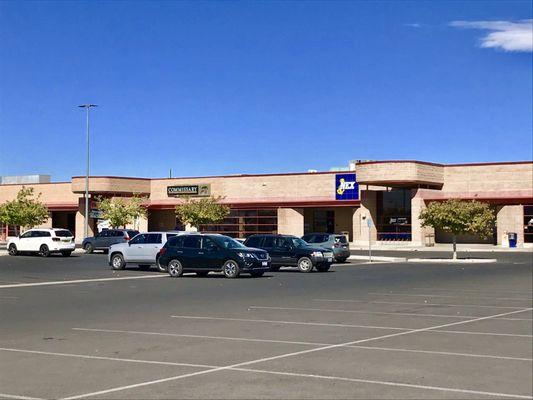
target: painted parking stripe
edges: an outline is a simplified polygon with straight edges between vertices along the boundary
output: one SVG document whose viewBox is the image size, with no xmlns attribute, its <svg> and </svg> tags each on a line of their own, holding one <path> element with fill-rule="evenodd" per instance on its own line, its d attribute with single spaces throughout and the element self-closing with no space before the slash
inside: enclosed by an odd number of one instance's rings
<svg viewBox="0 0 533 400">
<path fill-rule="evenodd" d="M 24 396 L 18 395 L 14 395 L 2 393 L 0 393 L 0 398 L 10 399 L 27 400 L 44 400 L 44 399 L 33 397 Z"/>
<path fill-rule="evenodd" d="M 0 285 L 0 289 L 25 287 L 46 286 L 62 285 L 71 284 L 87 283 L 96 282 L 106 282 L 111 281 L 132 280 L 140 279 L 163 278 L 169 276 L 165 274 L 154 274 L 152 275 L 148 275 L 125 277 L 106 278 L 84 279 L 75 280 L 57 281 L 53 281 L 30 283 L 14 284 L 4 285 Z"/>
<path fill-rule="evenodd" d="M 314 308 L 286 307 L 260 306 L 250 306 L 247 308 L 252 309 L 288 310 L 303 311 L 314 311 L 327 312 L 350 313 L 364 314 L 381 315 L 402 315 L 406 316 L 427 317 L 450 318 L 459 318 L 464 319 L 477 318 L 476 316 L 460 315 L 437 314 L 417 313 L 388 312 L 357 310 L 328 309 Z M 494 318 L 501 320 L 524 321 L 532 321 L 532 319 L 512 318 L 508 318 L 503 317 L 499 318 Z"/>
<path fill-rule="evenodd" d="M 198 316 L 171 315 L 170 318 L 209 320 L 216 320 L 242 322 L 255 323 L 268 323 L 277 324 L 300 325 L 322 326 L 329 327 L 356 328 L 380 329 L 387 330 L 409 331 L 411 328 L 406 328 L 383 326 L 361 325 L 350 324 L 330 323 L 305 322 L 295 321 L 272 320 L 258 319 L 229 318 L 221 317 Z M 487 332 L 465 331 L 443 330 L 437 329 L 428 332 L 442 333 L 475 335 L 490 336 L 517 337 L 528 338 L 533 338 L 533 335 Z"/>
<path fill-rule="evenodd" d="M 481 305 L 463 304 L 429 303 L 405 302 L 371 301 L 362 300 L 342 299 L 313 299 L 313 301 L 320 302 L 344 302 L 355 303 L 378 304 L 403 305 L 429 306 L 450 307 L 480 308 L 510 309 L 520 309 L 523 307 L 511 306 L 503 306 Z"/>
<path fill-rule="evenodd" d="M 435 291 L 442 291 L 454 293 L 472 293 L 487 294 L 487 290 L 465 289 L 456 289 L 434 288 L 420 288 L 416 287 L 412 290 Z M 496 292 L 504 293 L 510 293 L 522 295 L 529 295 L 533 294 L 533 290 L 523 289 L 519 290 L 497 289 L 490 292 L 491 293 L 498 293 Z"/>
<path fill-rule="evenodd" d="M 141 387 L 193 377 L 230 369 L 242 367 L 260 363 L 270 361 L 328 350 L 363 343 L 427 331 L 470 323 L 519 313 L 533 310 L 533 308 L 526 308 L 526 309 L 472 319 L 422 328 L 408 331 L 395 333 L 353 341 L 293 352 L 234 364 L 176 376 L 133 384 L 69 397 L 62 400 L 72 400 L 106 394 Z M 499 397 L 524 398 L 528 399 L 532 397 L 521 395 L 473 391 L 468 389 L 447 388 L 426 386 L 422 387 L 419 388 L 443 391 L 474 394 L 480 394 Z M 372 383 L 379 383 L 398 386 L 411 385 L 408 387 L 415 387 L 418 385 L 381 381 L 372 381 Z"/>
<path fill-rule="evenodd" d="M 365 383 L 394 386 L 447 391 L 460 391 L 460 393 L 469 393 L 479 395 L 483 394 L 491 396 L 495 396 L 504 397 L 509 396 L 514 397 L 517 395 L 510 395 L 502 393 L 498 393 L 474 391 L 463 389 L 446 388 L 434 386 L 427 386 L 408 384 L 404 383 L 363 379 L 341 377 L 299 373 L 246 368 L 227 368 L 230 370 L 255 373 L 272 374 L 286 376 L 293 376 L 354 382 L 361 383 Z M 19 352 L 34 354 L 43 354 L 52 356 L 69 357 L 87 359 L 97 359 L 124 362 L 147 364 L 183 366 L 192 366 L 213 369 L 218 369 L 223 367 L 207 365 L 187 364 L 172 362 L 133 359 L 110 357 L 101 357 L 78 354 L 45 352 L 32 350 L 14 349 L 5 349 L 0 350 Z M 42 400 L 42 399 L 20 396 L 12 396 L 6 395 L 7 398 L 29 400 Z M 356 347 L 365 347 L 363 346 L 353 346 Z"/>
<path fill-rule="evenodd" d="M 255 342 L 270 343 L 293 344 L 299 345 L 320 346 L 330 345 L 333 343 L 306 342 L 298 341 L 290 341 L 266 339 L 235 337 L 182 334 L 124 330 L 99 329 L 89 328 L 71 328 L 74 330 L 79 331 L 105 333 L 116 333 L 160 336 L 193 338 L 218 340 Z M 533 359 L 527 358 L 478 354 L 466 353 L 448 352 L 425 350 L 419 350 L 399 348 L 373 347 L 367 346 L 360 346 L 354 345 L 345 347 L 350 348 L 381 351 L 406 352 L 439 355 L 496 359 L 532 362 Z"/>
<path fill-rule="evenodd" d="M 419 297 L 432 297 L 453 298 L 464 298 L 465 296 L 442 295 L 438 294 L 425 294 L 391 293 L 368 293 L 369 295 L 388 296 L 396 296 Z M 474 297 L 468 296 L 469 299 L 492 300 L 497 300 L 520 301 L 533 301 L 533 298 L 528 298 L 506 297 L 485 297 L 487 296 L 480 297 L 478 296 Z"/>
</svg>

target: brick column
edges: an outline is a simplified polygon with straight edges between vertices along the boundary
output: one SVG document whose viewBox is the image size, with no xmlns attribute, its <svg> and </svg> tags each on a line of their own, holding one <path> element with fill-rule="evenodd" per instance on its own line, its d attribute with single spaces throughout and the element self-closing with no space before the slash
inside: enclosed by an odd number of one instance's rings
<svg viewBox="0 0 533 400">
<path fill-rule="evenodd" d="M 376 227 L 377 215 L 377 192 L 368 190 L 360 190 L 361 200 L 361 206 L 357 208 L 353 215 L 353 242 L 357 244 L 364 244 L 368 245 L 369 229 L 367 223 L 368 218 L 372 221 L 372 226 L 370 229 L 370 237 L 373 242 L 377 240 L 377 231 Z"/>
<path fill-rule="evenodd" d="M 411 244 L 418 246 L 426 246 L 426 236 L 432 234 L 434 239 L 435 232 L 434 228 L 421 226 L 422 221 L 419 218 L 420 212 L 427 208 L 427 206 L 422 198 L 417 197 L 418 190 L 413 188 L 411 199 L 411 229 L 412 239 Z"/>
<path fill-rule="evenodd" d="M 497 241 L 498 245 L 502 245 L 502 242 L 508 245 L 506 237 L 504 238 L 508 232 L 516 232 L 518 235 L 517 246 L 523 246 L 524 242 L 524 228 L 523 224 L 524 208 L 522 205 L 505 205 L 498 209 L 497 216 Z"/>
<path fill-rule="evenodd" d="M 304 212 L 302 208 L 278 208 L 278 233 L 283 234 L 289 234 L 297 236 L 303 236 L 304 232 Z"/>
</svg>

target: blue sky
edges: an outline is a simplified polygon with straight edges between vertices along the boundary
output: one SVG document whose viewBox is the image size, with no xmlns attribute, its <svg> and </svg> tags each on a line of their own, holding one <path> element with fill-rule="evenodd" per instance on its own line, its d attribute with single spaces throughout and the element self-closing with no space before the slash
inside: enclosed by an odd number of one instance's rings
<svg viewBox="0 0 533 400">
<path fill-rule="evenodd" d="M 84 113 L 76 105 L 89 102 L 100 105 L 92 114 L 92 174 L 164 177 L 172 167 L 174 176 L 301 171 L 346 165 L 349 159 L 418 159 L 445 163 L 464 162 L 532 160 L 532 55 L 530 41 L 532 10 L 531 1 L 297 2 L 256 1 L 228 2 L 101 2 L 44 2 L 0 1 L 0 175 L 48 173 L 57 181 L 84 174 L 85 138 Z"/>
</svg>

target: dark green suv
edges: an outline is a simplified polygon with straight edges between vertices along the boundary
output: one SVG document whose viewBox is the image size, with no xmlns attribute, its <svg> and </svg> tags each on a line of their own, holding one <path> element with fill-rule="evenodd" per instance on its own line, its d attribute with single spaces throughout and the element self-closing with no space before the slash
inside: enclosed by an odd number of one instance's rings
<svg viewBox="0 0 533 400">
<path fill-rule="evenodd" d="M 311 272 L 314 268 L 320 272 L 325 272 L 329 270 L 334 259 L 332 251 L 321 247 L 309 245 L 307 242 L 295 236 L 289 235 L 260 234 L 250 236 L 244 243 L 245 246 L 262 249 L 267 251 L 271 258 L 271 270 L 275 271 L 279 270 L 281 266 L 296 266 L 302 272 Z"/>
</svg>

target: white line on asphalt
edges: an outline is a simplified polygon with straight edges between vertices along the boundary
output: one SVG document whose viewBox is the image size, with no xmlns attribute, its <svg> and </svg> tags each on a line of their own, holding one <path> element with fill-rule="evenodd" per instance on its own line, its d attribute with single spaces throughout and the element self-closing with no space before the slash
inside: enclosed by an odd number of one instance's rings
<svg viewBox="0 0 533 400">
<path fill-rule="evenodd" d="M 75 280 L 59 281 L 52 281 L 32 283 L 14 284 L 4 285 L 0 285 L 0 289 L 25 287 L 44 286 L 62 285 L 69 284 L 87 283 L 92 282 L 96 282 L 117 281 L 126 280 L 145 279 L 156 278 L 169 277 L 165 274 L 155 274 L 153 275 L 147 275 L 127 277 L 106 278 L 86 279 Z"/>
<path fill-rule="evenodd" d="M 511 309 L 521 309 L 521 307 L 513 306 L 499 306 L 483 305 L 461 304 L 452 304 L 430 303 L 402 302 L 373 301 L 343 299 L 313 299 L 313 301 L 322 302 L 346 302 L 375 304 L 408 305 L 428 306 L 451 307 L 481 308 Z"/>
<path fill-rule="evenodd" d="M 468 289 L 456 289 L 434 288 L 420 288 L 416 287 L 412 290 L 428 290 L 433 291 L 433 290 L 449 292 L 456 293 L 477 293 L 484 294 L 488 293 L 484 290 Z M 489 293 L 501 292 L 502 293 L 510 293 L 524 295 L 526 294 L 530 296 L 533 292 L 533 290 L 522 289 L 522 290 L 495 289 Z"/>
<path fill-rule="evenodd" d="M 171 318 L 191 319 L 208 320 L 218 320 L 227 321 L 263 323 L 298 325 L 325 326 L 328 327 L 359 328 L 391 330 L 408 331 L 412 328 L 406 328 L 382 326 L 362 325 L 331 323 L 304 322 L 294 321 L 268 320 L 262 319 L 250 319 L 232 318 L 216 317 L 194 316 L 170 315 Z M 502 333 L 466 331 L 440 330 L 433 330 L 428 332 L 475 335 L 495 336 L 514 337 L 533 338 L 533 335 L 512 334 Z"/>
<path fill-rule="evenodd" d="M 42 400 L 44 399 L 33 397 L 24 396 L 18 395 L 13 395 L 2 393 L 0 393 L 0 398 L 14 399 L 23 400 Z"/>
<path fill-rule="evenodd" d="M 484 394 L 495 396 L 506 396 L 506 394 L 500 393 L 484 392 L 432 386 L 425 386 L 393 382 L 331 376 L 275 371 L 246 368 L 227 368 L 230 370 L 245 372 L 271 374 L 286 376 L 294 376 L 335 380 L 384 385 L 436 390 L 447 391 L 460 391 L 461 393 Z M 40 351 L 14 349 L 0 349 L 6 351 L 10 351 L 66 357 L 81 358 L 98 359 L 123 362 L 128 362 L 146 364 L 182 366 L 191 366 L 213 369 L 224 368 L 219 366 L 190 364 L 186 364 L 173 362 L 158 361 L 131 359 L 124 358 L 100 357 L 77 354 L 44 352 Z M 9 398 L 27 400 L 42 400 L 42 399 L 18 396 L 3 395 Z M 364 346 L 350 346 L 348 347 L 367 348 Z"/>
<path fill-rule="evenodd" d="M 67 357 L 89 359 L 111 361 L 115 361 L 137 363 L 155 364 L 170 365 L 190 367 L 201 368 L 214 368 L 214 366 L 198 364 L 167 362 L 145 360 L 129 359 L 112 357 L 98 356 L 64 353 L 50 352 L 44 351 L 32 350 L 9 348 L 0 348 L 0 351 L 11 352 L 34 354 Z"/>
<path fill-rule="evenodd" d="M 71 400 L 95 396 L 130 389 L 147 386 L 159 383 L 167 382 L 210 373 L 247 366 L 259 363 L 292 357 L 322 351 L 363 343 L 421 332 L 480 321 L 533 310 L 533 308 L 526 308 L 526 309 L 488 316 L 462 321 L 412 330 L 374 337 L 332 345 L 309 349 L 268 357 L 253 360 L 191 373 L 179 375 L 172 377 L 149 381 L 142 382 L 135 384 L 112 388 L 95 392 L 82 394 L 66 398 L 62 400 Z M 432 387 L 422 387 L 425 389 L 466 393 L 472 393 L 476 392 L 468 389 L 463 389 Z M 521 395 L 505 394 L 506 397 L 521 398 L 531 398 Z M 490 393 L 485 392 L 484 395 L 488 395 L 502 397 L 502 393 Z M 409 385 L 406 384 L 391 382 L 385 384 L 394 385 Z M 371 383 L 379 383 L 376 380 Z M 382 384 L 386 381 L 378 381 Z"/>
<path fill-rule="evenodd" d="M 308 311 L 334 312 L 343 313 L 350 313 L 384 315 L 401 315 L 406 316 L 427 317 L 450 318 L 460 318 L 464 319 L 477 318 L 476 316 L 462 315 L 435 314 L 419 313 L 386 312 L 373 311 L 355 310 L 324 309 L 318 308 L 310 308 L 288 307 L 257 306 L 248 306 L 249 309 L 260 309 L 283 310 Z M 532 319 L 510 318 L 494 318 L 501 320 L 524 321 L 532 321 Z"/>
<path fill-rule="evenodd" d="M 448 295 L 428 294 L 418 294 L 396 293 L 367 293 L 371 295 L 388 296 L 398 296 L 421 297 L 432 297 L 455 298 L 464 298 L 464 296 L 461 297 L 457 296 Z M 533 298 L 520 298 L 512 297 L 514 298 L 504 297 L 467 297 L 470 299 L 485 299 L 500 300 L 529 301 L 533 301 Z"/>
<path fill-rule="evenodd" d="M 220 340 L 237 341 L 245 341 L 270 343 L 294 344 L 298 345 L 321 346 L 330 345 L 333 343 L 306 342 L 298 341 L 290 341 L 266 339 L 247 338 L 237 337 L 213 336 L 182 334 L 139 331 L 100 329 L 87 328 L 72 328 L 72 330 L 80 331 L 104 333 L 118 333 L 131 334 L 150 335 L 172 337 L 179 337 Z M 372 350 L 385 351 L 407 352 L 427 354 L 481 358 L 501 359 L 505 360 L 524 361 L 533 361 L 531 358 L 526 358 L 503 356 L 488 355 L 482 354 L 461 353 L 424 350 L 418 350 L 399 348 L 373 347 L 365 346 L 358 346 L 354 345 L 345 347 L 351 348 Z"/>
</svg>

